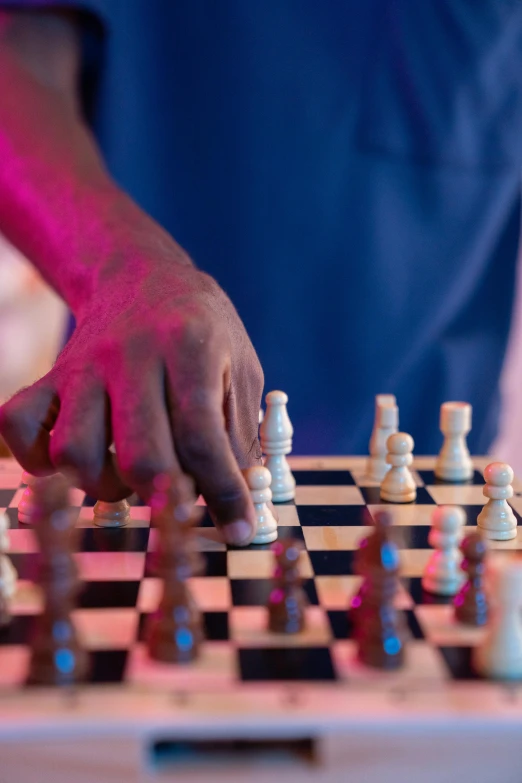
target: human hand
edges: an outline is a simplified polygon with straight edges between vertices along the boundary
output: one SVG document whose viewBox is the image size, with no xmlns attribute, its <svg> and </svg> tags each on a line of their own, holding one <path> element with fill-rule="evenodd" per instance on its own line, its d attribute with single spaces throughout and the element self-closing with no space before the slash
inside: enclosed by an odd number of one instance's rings
<svg viewBox="0 0 522 783">
<path fill-rule="evenodd" d="M 240 470 L 261 460 L 257 429 L 263 381 L 262 369 L 240 318 L 226 295 L 212 278 L 196 269 L 173 241 L 166 249 L 162 235 L 162 250 L 134 249 L 123 255 L 123 264 L 105 264 L 93 279 L 92 289 L 77 314 L 77 329 L 51 371 L 33 386 L 23 389 L 0 409 L 0 432 L 23 467 L 35 475 L 72 468 L 80 486 L 91 495 L 111 502 L 136 491 L 147 499 L 155 475 L 168 472 L 178 479 L 180 496 L 186 495 L 187 476 L 191 477 L 207 503 L 211 515 L 230 543 L 247 544 L 255 530 L 254 508 Z M 116 456 L 108 449 L 114 441 Z"/>
</svg>

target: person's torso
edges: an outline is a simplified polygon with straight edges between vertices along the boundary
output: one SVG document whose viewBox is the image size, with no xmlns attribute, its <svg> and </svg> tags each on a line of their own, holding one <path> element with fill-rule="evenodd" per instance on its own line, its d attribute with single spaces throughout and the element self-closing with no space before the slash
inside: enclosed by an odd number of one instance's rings
<svg viewBox="0 0 522 783">
<path fill-rule="evenodd" d="M 263 363 L 268 388 L 283 388 L 289 395 L 298 452 L 360 452 L 366 450 L 376 392 L 397 393 L 402 427 L 413 434 L 419 452 L 433 452 L 439 447 L 438 407 L 445 399 L 467 398 L 475 407 L 475 428 L 469 440 L 473 450 L 484 450 L 494 433 L 498 382 L 509 325 L 518 233 L 518 183 L 521 152 L 522 12 L 509 0 L 487 0 L 479 8 L 470 0 L 372 0 L 366 3 L 331 0 L 269 0 L 265 2 L 190 0 L 111 3 L 103 80 L 95 124 L 110 168 L 120 183 L 178 239 L 199 266 L 216 277 L 238 308 Z"/>
</svg>

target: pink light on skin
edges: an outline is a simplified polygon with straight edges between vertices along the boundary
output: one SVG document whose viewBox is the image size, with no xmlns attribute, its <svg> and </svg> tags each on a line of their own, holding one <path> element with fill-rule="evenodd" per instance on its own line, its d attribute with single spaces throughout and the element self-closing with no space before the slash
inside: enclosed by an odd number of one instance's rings
<svg viewBox="0 0 522 783">
<path fill-rule="evenodd" d="M 270 603 L 277 604 L 282 603 L 284 599 L 284 595 L 283 590 L 279 588 L 276 588 L 271 591 L 269 599 Z"/>
<path fill-rule="evenodd" d="M 166 492 L 170 486 L 171 482 L 170 477 L 167 473 L 161 473 L 156 475 L 153 481 L 153 485 L 155 490 L 159 492 Z"/>
<path fill-rule="evenodd" d="M 158 511 L 162 510 L 167 504 L 168 500 L 168 496 L 167 492 L 171 485 L 171 481 L 170 476 L 166 473 L 160 473 L 154 477 L 152 482 L 154 491 L 150 499 L 150 503 L 151 509 Z"/>
<path fill-rule="evenodd" d="M 353 597 L 351 604 L 352 608 L 358 608 L 360 607 L 362 602 L 361 597 L 358 595 Z"/>
<path fill-rule="evenodd" d="M 167 504 L 168 498 L 166 493 L 160 492 L 155 492 L 150 499 L 150 505 L 151 509 L 155 511 L 159 511 L 163 509 Z"/>
</svg>

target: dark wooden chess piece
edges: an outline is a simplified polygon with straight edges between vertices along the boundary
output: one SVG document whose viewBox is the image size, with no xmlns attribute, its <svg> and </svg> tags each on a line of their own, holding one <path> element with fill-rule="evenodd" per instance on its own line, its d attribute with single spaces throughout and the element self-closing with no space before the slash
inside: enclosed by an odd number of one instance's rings
<svg viewBox="0 0 522 783">
<path fill-rule="evenodd" d="M 468 578 L 454 600 L 455 616 L 458 621 L 475 626 L 482 626 L 487 623 L 489 610 L 488 602 L 484 586 L 484 581 L 486 564 L 487 544 L 480 532 L 476 531 L 464 538 L 460 546 L 461 551 L 464 556 L 461 567 L 467 574 Z"/>
<path fill-rule="evenodd" d="M 288 539 L 275 542 L 271 548 L 275 556 L 276 564 L 273 577 L 274 583 L 269 597 L 268 606 L 269 619 L 268 626 L 270 631 L 277 633 L 297 633 L 303 630 L 305 623 L 305 608 L 307 604 L 307 598 L 302 586 L 303 580 L 299 571 L 299 562 L 301 551 L 301 546 L 297 540 Z"/>
<path fill-rule="evenodd" d="M 38 581 L 42 589 L 44 602 L 43 610 L 36 620 L 34 637 L 31 646 L 31 656 L 28 680 L 31 684 L 46 685 L 71 685 L 85 678 L 88 667 L 88 658 L 79 641 L 71 615 L 79 589 L 79 582 L 77 568 L 73 555 L 77 534 L 74 517 L 71 513 L 69 503 L 69 482 L 59 474 L 35 486 L 34 507 L 34 530 L 39 546 L 39 558 Z"/>
<path fill-rule="evenodd" d="M 150 619 L 148 630 L 148 649 L 150 657 L 159 661 L 174 663 L 184 663 L 195 660 L 204 637 L 201 615 L 189 589 L 188 578 L 202 571 L 203 560 L 194 547 L 193 527 L 201 517 L 201 509 L 194 505 L 194 499 L 189 493 L 183 501 L 168 476 L 161 476 L 156 479 L 156 490 L 151 499 L 152 516 L 151 524 L 158 529 L 159 541 L 155 572 L 163 579 L 163 593 L 157 610 Z"/>
<path fill-rule="evenodd" d="M 8 597 L 6 595 L 1 589 L 0 591 L 0 629 L 10 624 L 12 618 L 10 608 Z"/>
<path fill-rule="evenodd" d="M 375 515 L 375 529 L 368 539 L 359 566 L 365 581 L 364 595 L 355 617 L 354 636 L 358 645 L 358 658 L 364 664 L 381 669 L 396 669 L 403 665 L 405 658 L 405 646 L 408 635 L 404 613 L 395 607 L 395 598 L 400 585 L 399 578 L 399 552 L 391 515 L 385 512 Z"/>
<path fill-rule="evenodd" d="M 364 605 L 365 598 L 368 592 L 370 581 L 366 575 L 365 560 L 369 553 L 368 543 L 375 531 L 375 524 L 372 518 L 373 527 L 372 531 L 368 536 L 361 539 L 358 544 L 358 548 L 355 552 L 353 563 L 353 573 L 361 578 L 361 582 L 359 588 L 350 601 L 349 614 L 349 618 L 356 629 L 357 617 L 357 613 Z M 385 511 L 379 512 L 380 526 L 385 524 L 391 528 L 393 521 L 391 514 Z"/>
<path fill-rule="evenodd" d="M 348 618 L 354 629 L 354 633 L 357 626 L 357 617 L 360 610 L 364 603 L 368 588 L 369 582 L 365 575 L 364 559 L 367 553 L 368 537 L 359 540 L 358 548 L 355 553 L 353 563 L 353 573 L 361 578 L 361 582 L 359 588 L 351 599 L 348 614 Z"/>
</svg>

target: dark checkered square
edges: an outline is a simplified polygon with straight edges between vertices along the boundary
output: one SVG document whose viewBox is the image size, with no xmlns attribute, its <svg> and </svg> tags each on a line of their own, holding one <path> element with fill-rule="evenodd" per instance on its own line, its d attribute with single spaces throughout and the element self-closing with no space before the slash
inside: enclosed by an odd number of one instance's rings
<svg viewBox="0 0 522 783">
<path fill-rule="evenodd" d="M 300 522 L 303 527 L 312 526 L 316 527 L 339 526 L 350 526 L 373 525 L 373 521 L 365 505 L 298 505 L 297 510 Z"/>
<path fill-rule="evenodd" d="M 264 648 L 242 649 L 238 650 L 241 679 L 245 681 L 334 681 L 336 677 L 329 649 L 321 647 L 298 647 L 294 648 Z"/>
<path fill-rule="evenodd" d="M 231 588 L 232 602 L 233 606 L 266 606 L 272 589 L 272 579 L 233 579 L 230 584 Z M 314 581 L 313 579 L 308 579 L 304 581 L 303 586 L 309 602 L 312 605 L 318 605 L 319 601 Z"/>
<path fill-rule="evenodd" d="M 295 470 L 293 473 L 297 486 L 307 485 L 312 486 L 351 486 L 356 484 L 350 471 L 344 470 Z"/>
</svg>

